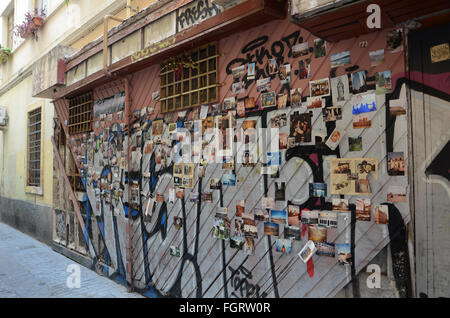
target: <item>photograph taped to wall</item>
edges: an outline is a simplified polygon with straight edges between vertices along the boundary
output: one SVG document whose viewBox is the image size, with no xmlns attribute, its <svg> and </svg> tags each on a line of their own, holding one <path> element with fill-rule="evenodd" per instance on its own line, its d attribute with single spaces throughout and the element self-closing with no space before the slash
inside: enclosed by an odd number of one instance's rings
<svg viewBox="0 0 450 318">
<path fill-rule="evenodd" d="M 288 136 L 295 138 L 295 143 L 306 142 L 311 142 L 311 130 L 312 132 L 311 123 L 311 115 L 308 113 L 304 113 L 302 114 L 296 114 L 290 115 L 290 135 Z"/>
<path fill-rule="evenodd" d="M 341 76 L 331 78 L 331 83 L 332 97 L 333 105 L 343 105 L 346 101 L 350 99 L 350 95 L 349 84 L 348 76 L 346 74 Z"/>
<path fill-rule="evenodd" d="M 350 212 L 348 199 L 333 198 L 332 201 L 332 208 L 334 211 L 343 212 Z"/>
<path fill-rule="evenodd" d="M 302 249 L 298 254 L 299 258 L 305 263 L 307 263 L 317 251 L 316 247 L 313 241 L 308 241 Z"/>
<path fill-rule="evenodd" d="M 317 249 L 316 254 L 320 256 L 336 257 L 335 256 L 335 245 L 334 243 L 324 242 L 319 242 L 315 243 Z"/>
<path fill-rule="evenodd" d="M 284 64 L 280 66 L 279 74 L 280 80 L 280 84 L 282 85 L 287 84 L 290 82 L 291 76 L 291 65 L 289 64 Z"/>
<path fill-rule="evenodd" d="M 277 236 L 279 235 L 279 224 L 272 222 L 264 222 L 264 235 L 268 235 Z"/>
<path fill-rule="evenodd" d="M 378 50 L 369 52 L 369 54 L 370 66 L 374 67 L 379 65 L 383 63 L 385 58 L 384 55 L 384 49 L 380 49 Z"/>
<path fill-rule="evenodd" d="M 355 202 L 356 212 L 356 220 L 361 221 L 370 221 L 371 219 L 371 200 L 368 198 L 357 198 Z"/>
<path fill-rule="evenodd" d="M 311 68 L 310 64 L 311 60 L 310 58 L 305 58 L 307 59 L 301 60 L 299 62 L 299 78 L 302 79 L 306 79 L 311 77 Z"/>
<path fill-rule="evenodd" d="M 330 158 L 330 166 L 331 194 L 347 194 L 352 195 L 371 194 L 369 181 L 368 180 L 368 175 L 371 174 L 376 180 L 378 177 L 378 160 L 375 158 Z"/>
<path fill-rule="evenodd" d="M 339 107 L 328 107 L 322 108 L 322 114 L 324 122 L 329 122 L 339 120 L 343 119 L 342 118 L 342 107 L 338 106 Z"/>
<path fill-rule="evenodd" d="M 257 92 L 261 92 L 260 93 L 268 91 L 271 89 L 271 79 L 272 78 L 268 77 L 266 78 L 265 78 L 257 80 L 256 85 Z"/>
<path fill-rule="evenodd" d="M 329 96 L 330 94 L 330 83 L 329 78 L 325 78 L 321 79 L 312 81 L 309 82 L 310 92 L 310 97 Z"/>
<path fill-rule="evenodd" d="M 351 58 L 350 51 L 345 51 L 341 52 L 333 54 L 330 56 L 331 68 L 333 68 L 347 65 L 351 63 Z"/>
<path fill-rule="evenodd" d="M 406 202 L 406 196 L 407 198 L 406 192 L 406 188 L 403 186 L 398 186 L 390 185 L 388 188 L 387 201 L 390 202 Z"/>
<path fill-rule="evenodd" d="M 300 227 L 290 226 L 285 226 L 284 229 L 284 238 L 286 239 L 301 240 L 301 231 Z"/>
<path fill-rule="evenodd" d="M 321 97 L 307 97 L 307 109 L 321 108 L 325 106 L 325 100 Z"/>
<path fill-rule="evenodd" d="M 311 52 L 309 52 L 309 47 L 308 42 L 304 42 L 302 43 L 297 44 L 293 46 L 292 47 L 292 54 L 294 58 L 307 55 Z"/>
<path fill-rule="evenodd" d="M 327 52 L 326 51 L 326 44 L 325 40 L 319 38 L 314 40 L 314 57 L 317 58 L 323 57 L 326 56 Z"/>
<path fill-rule="evenodd" d="M 284 254 L 290 254 L 292 250 L 292 240 L 290 239 L 285 239 L 277 238 L 275 241 L 275 251 Z"/>
<path fill-rule="evenodd" d="M 290 90 L 290 103 L 291 107 L 301 107 L 302 103 L 302 88 L 294 88 Z"/>
</svg>

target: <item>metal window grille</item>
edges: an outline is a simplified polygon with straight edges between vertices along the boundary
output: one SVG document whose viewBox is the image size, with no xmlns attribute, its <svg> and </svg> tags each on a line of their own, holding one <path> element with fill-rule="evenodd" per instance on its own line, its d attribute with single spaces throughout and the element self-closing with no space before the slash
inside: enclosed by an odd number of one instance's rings
<svg viewBox="0 0 450 318">
<path fill-rule="evenodd" d="M 162 113 L 179 110 L 214 102 L 218 101 L 218 78 L 217 69 L 218 61 L 217 44 L 214 42 L 197 48 L 187 53 L 180 54 L 177 57 L 168 59 L 161 64 L 160 77 L 160 101 Z"/>
<path fill-rule="evenodd" d="M 69 100 L 69 135 L 81 133 L 88 132 L 92 130 L 92 119 L 93 99 L 92 92 L 89 92 L 82 95 L 73 98 Z"/>
<path fill-rule="evenodd" d="M 40 186 L 41 176 L 41 109 L 40 107 L 34 110 L 33 110 L 28 113 L 28 175 L 27 186 Z"/>
</svg>

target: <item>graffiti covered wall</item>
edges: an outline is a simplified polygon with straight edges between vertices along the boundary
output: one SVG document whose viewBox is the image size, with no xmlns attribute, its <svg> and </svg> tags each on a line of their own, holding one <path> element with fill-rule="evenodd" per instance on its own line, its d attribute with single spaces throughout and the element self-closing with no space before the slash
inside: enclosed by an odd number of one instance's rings
<svg viewBox="0 0 450 318">
<path fill-rule="evenodd" d="M 391 112 L 390 105 L 394 99 L 397 108 L 405 95 L 403 51 L 389 52 L 386 42 L 387 30 L 335 43 L 314 42 L 315 36 L 282 19 L 219 40 L 219 103 L 223 106 L 220 112 L 210 107 L 205 121 L 220 123 L 217 118 L 225 115 L 229 97 L 236 97 L 237 106 L 228 111 L 228 122 L 236 132 L 232 163 L 223 165 L 205 156 L 203 164 L 182 166 L 181 175 L 190 177 L 193 186 L 186 186 L 183 194 L 173 185 L 180 168 L 174 160 L 187 152 L 184 148 L 180 151 L 182 128 L 192 129 L 193 134 L 202 131 L 199 111 L 190 110 L 184 113 L 159 114 L 159 101 L 152 99 L 152 93 L 159 90 L 159 64 L 130 75 L 131 125 L 127 127 L 124 110 L 94 118 L 94 132 L 70 137 L 73 153 L 79 164 L 94 218 L 85 226 L 96 257 L 109 267 L 109 274 L 123 281 L 127 278 L 126 264 L 127 222 L 131 218 L 133 285 L 147 296 L 198 297 L 332 297 L 364 268 L 393 237 L 405 239 L 405 226 L 410 220 L 407 168 L 407 121 L 403 111 Z M 119 80 L 94 90 L 94 100 L 100 100 L 124 91 L 126 84 Z M 321 251 L 304 264 L 298 254 L 309 239 L 314 240 Z M 254 127 L 256 147 L 250 150 L 240 128 Z M 58 116 L 64 121 L 67 105 L 61 100 L 55 103 Z M 334 79 L 343 75 L 344 85 L 333 95 Z M 397 281 L 397 288 L 406 295 L 410 292 L 405 279 Z M 279 135 L 268 135 L 258 128 L 279 128 Z M 260 92 L 255 81 L 270 78 L 264 85 L 268 92 Z M 331 163 L 353 165 L 345 174 Z M 383 59 L 376 55 L 370 62 L 369 52 L 384 49 Z M 333 199 L 347 199 L 340 202 L 349 210 L 341 213 Z M 261 158 L 255 165 L 239 158 L 253 156 Z M 248 66 L 254 62 L 255 78 L 249 79 Z M 244 66 L 244 74 L 233 77 L 233 69 Z M 239 108 L 247 102 L 249 106 L 243 118 Z M 368 99 L 375 107 L 359 108 Z M 279 103 L 272 107 L 274 95 L 269 93 L 274 91 Z M 311 94 L 322 95 L 315 101 L 308 98 Z M 400 265 L 409 268 L 406 255 Z M 173 123 L 177 123 L 179 133 L 173 133 Z M 331 60 L 340 66 L 330 69 Z M 308 42 L 306 49 L 295 45 Z M 347 55 L 334 54 L 349 51 L 350 63 Z M 287 99 L 286 107 L 281 107 L 283 98 Z M 271 61 L 278 69 L 277 73 L 270 65 Z"/>
</svg>

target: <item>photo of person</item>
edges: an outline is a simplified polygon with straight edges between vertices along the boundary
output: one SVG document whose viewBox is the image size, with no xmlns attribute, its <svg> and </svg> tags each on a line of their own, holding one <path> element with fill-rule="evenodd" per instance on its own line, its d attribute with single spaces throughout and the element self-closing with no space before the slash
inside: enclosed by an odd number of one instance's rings
<svg viewBox="0 0 450 318">
<path fill-rule="evenodd" d="M 301 60 L 299 62 L 299 78 L 302 79 L 306 79 L 311 77 L 311 70 L 310 65 L 311 59 L 309 58 L 305 58 L 307 59 Z"/>
<path fill-rule="evenodd" d="M 317 58 L 323 57 L 326 56 L 326 44 L 325 40 L 321 39 L 315 39 L 314 42 L 314 57 Z"/>
<path fill-rule="evenodd" d="M 180 217 L 174 217 L 173 223 L 176 230 L 178 230 L 182 228 L 183 224 L 183 219 Z"/>
<path fill-rule="evenodd" d="M 285 254 L 290 254 L 292 249 L 292 241 L 289 239 L 283 239 L 277 238 L 275 242 L 275 248 L 276 252 L 279 252 Z"/>
<path fill-rule="evenodd" d="M 332 78 L 331 77 L 332 99 L 334 105 L 342 105 L 346 102 L 345 101 L 350 99 L 350 95 L 349 86 L 348 76 L 346 74 L 344 75 Z"/>
<path fill-rule="evenodd" d="M 295 143 L 306 142 L 311 142 L 311 117 L 309 113 L 304 113 L 302 114 L 295 114 L 290 116 L 290 137 L 295 137 Z"/>
</svg>

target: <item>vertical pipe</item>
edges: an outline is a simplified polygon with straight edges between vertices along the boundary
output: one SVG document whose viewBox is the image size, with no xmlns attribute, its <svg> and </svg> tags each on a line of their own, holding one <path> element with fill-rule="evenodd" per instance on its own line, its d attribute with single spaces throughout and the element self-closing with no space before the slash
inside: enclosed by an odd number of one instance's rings
<svg viewBox="0 0 450 318">
<path fill-rule="evenodd" d="M 125 85 L 125 112 L 126 124 L 128 131 L 127 156 L 128 182 L 128 201 L 130 202 L 131 195 L 130 172 L 130 142 L 131 138 L 130 131 L 130 113 L 131 103 L 130 90 L 129 79 L 126 77 L 124 77 Z M 129 204 L 128 209 L 127 234 L 127 267 L 128 277 L 129 283 L 127 287 L 128 292 L 132 292 L 134 288 L 133 283 L 132 257 L 131 248 L 132 247 L 131 240 L 131 210 Z"/>
</svg>

